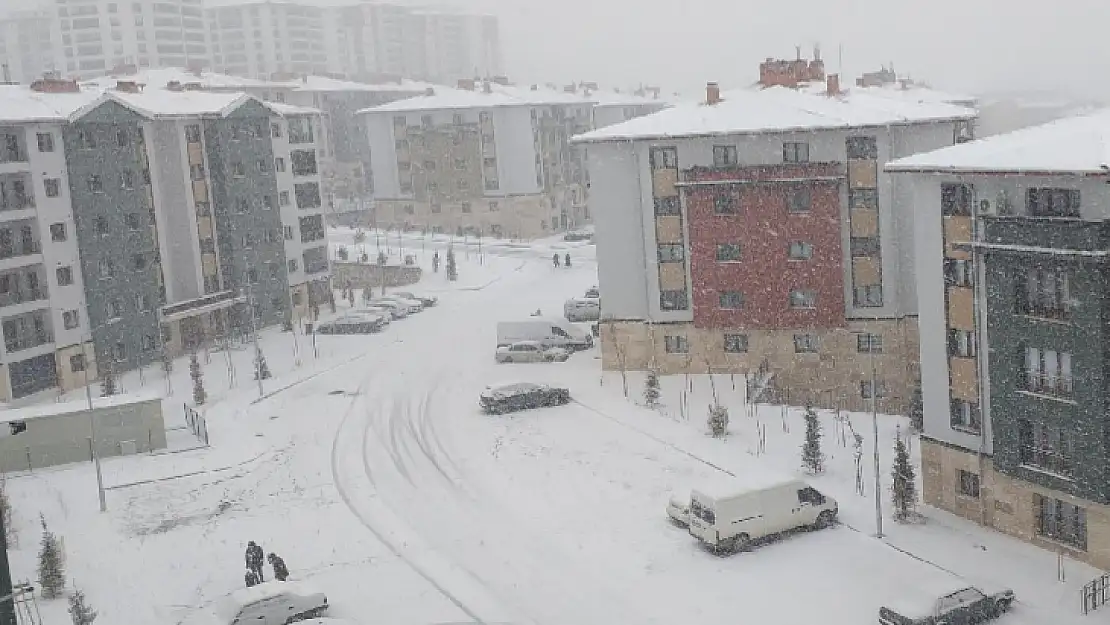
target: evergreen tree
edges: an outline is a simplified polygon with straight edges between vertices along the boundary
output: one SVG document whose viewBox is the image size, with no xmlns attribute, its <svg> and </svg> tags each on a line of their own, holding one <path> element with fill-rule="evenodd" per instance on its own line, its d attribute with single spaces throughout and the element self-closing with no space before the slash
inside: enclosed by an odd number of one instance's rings
<svg viewBox="0 0 1110 625">
<path fill-rule="evenodd" d="M 43 530 L 39 555 L 38 570 L 39 580 L 42 590 L 43 597 L 47 599 L 53 599 L 61 596 L 65 588 L 66 582 L 64 570 L 64 555 L 57 537 L 48 528 L 44 516 L 40 515 L 40 519 Z"/>
<path fill-rule="evenodd" d="M 917 381 L 911 396 L 911 403 L 909 409 L 909 416 L 911 421 L 911 425 L 915 431 L 919 432 L 923 430 L 923 400 L 920 380 Z"/>
<path fill-rule="evenodd" d="M 708 420 L 707 422 L 711 435 L 716 438 L 722 438 L 728 434 L 729 415 L 726 407 L 719 404 L 710 405 Z"/>
<path fill-rule="evenodd" d="M 894 453 L 894 460 L 892 472 L 892 494 L 895 511 L 895 519 L 905 520 L 916 505 L 917 498 L 914 469 L 910 460 L 907 447 L 900 434 L 896 438 Z"/>
<path fill-rule="evenodd" d="M 448 280 L 452 281 L 456 281 L 458 277 L 456 259 L 453 250 L 449 249 L 447 252 L 446 261 L 446 272 Z"/>
<path fill-rule="evenodd" d="M 203 373 L 196 352 L 190 353 L 190 376 L 193 382 L 193 394 L 194 404 L 198 406 L 205 404 L 207 396 L 203 384 Z"/>
<path fill-rule="evenodd" d="M 101 391 L 101 397 L 107 397 L 112 396 L 118 393 L 113 365 L 110 359 L 105 359 L 102 372 Z"/>
<path fill-rule="evenodd" d="M 9 496 L 6 490 L 6 480 L 0 475 L 0 524 L 4 528 L 0 535 L 0 548 L 7 549 L 13 549 L 16 545 L 16 533 L 13 521 L 13 511 Z"/>
<path fill-rule="evenodd" d="M 645 402 L 648 407 L 653 409 L 659 406 L 660 391 L 660 387 L 657 373 L 653 370 L 649 370 L 645 379 L 644 396 Z"/>
<path fill-rule="evenodd" d="M 98 613 L 87 604 L 83 591 L 77 589 L 68 597 L 69 605 L 68 611 L 71 616 L 72 625 L 92 625 L 97 617 Z"/>
<path fill-rule="evenodd" d="M 271 378 L 271 374 L 268 367 L 265 357 L 260 348 L 255 355 L 254 379 L 258 380 L 260 376 L 264 380 Z"/>
<path fill-rule="evenodd" d="M 804 415 L 806 426 L 805 438 L 802 448 L 802 466 L 814 474 L 823 472 L 825 457 L 821 450 L 821 429 L 816 410 L 811 406 L 807 406 Z"/>
</svg>

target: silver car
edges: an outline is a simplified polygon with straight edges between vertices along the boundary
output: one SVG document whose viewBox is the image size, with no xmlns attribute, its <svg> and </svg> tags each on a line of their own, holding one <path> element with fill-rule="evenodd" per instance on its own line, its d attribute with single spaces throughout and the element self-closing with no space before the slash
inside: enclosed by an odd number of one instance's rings
<svg viewBox="0 0 1110 625">
<path fill-rule="evenodd" d="M 497 348 L 496 361 L 500 363 L 565 362 L 569 357 L 569 351 L 557 347 L 545 348 L 539 341 L 521 341 Z"/>
</svg>

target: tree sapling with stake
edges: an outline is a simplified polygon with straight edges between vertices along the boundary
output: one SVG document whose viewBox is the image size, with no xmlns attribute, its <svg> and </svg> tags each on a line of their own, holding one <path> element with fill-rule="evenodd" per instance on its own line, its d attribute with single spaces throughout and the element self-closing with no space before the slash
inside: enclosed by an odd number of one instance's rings
<svg viewBox="0 0 1110 625">
<path fill-rule="evenodd" d="M 84 593 L 79 589 L 75 589 L 73 593 L 68 597 L 69 605 L 68 611 L 71 616 L 72 625 L 92 625 L 96 619 L 98 615 L 97 611 L 93 610 L 86 601 Z"/>
<path fill-rule="evenodd" d="M 647 373 L 645 381 L 644 393 L 645 405 L 649 408 L 654 409 L 659 406 L 660 390 L 660 386 L 658 376 L 654 369 L 650 369 Z"/>
<path fill-rule="evenodd" d="M 916 505 L 916 497 L 915 472 L 910 459 L 908 449 L 899 432 L 896 438 L 894 449 L 894 465 L 892 471 L 892 495 L 896 520 L 905 521 L 913 511 Z"/>
<path fill-rule="evenodd" d="M 726 436 L 728 432 L 729 416 L 727 408 L 720 404 L 715 403 L 709 407 L 708 425 L 711 435 L 716 438 L 722 438 Z"/>
<path fill-rule="evenodd" d="M 39 580 L 42 590 L 43 597 L 47 599 L 53 599 L 62 595 L 66 585 L 66 580 L 64 570 L 64 555 L 57 537 L 48 528 L 44 516 L 40 514 L 40 520 L 43 530 L 38 561 L 38 570 Z"/>
<path fill-rule="evenodd" d="M 193 382 L 193 397 L 195 405 L 200 406 L 204 404 L 207 397 L 203 382 L 203 374 L 199 360 L 195 351 L 190 354 L 190 376 Z"/>
<path fill-rule="evenodd" d="M 816 410 L 811 406 L 806 405 L 804 418 L 806 425 L 805 437 L 802 448 L 802 466 L 813 475 L 823 472 L 825 457 L 821 450 L 821 429 Z"/>
</svg>

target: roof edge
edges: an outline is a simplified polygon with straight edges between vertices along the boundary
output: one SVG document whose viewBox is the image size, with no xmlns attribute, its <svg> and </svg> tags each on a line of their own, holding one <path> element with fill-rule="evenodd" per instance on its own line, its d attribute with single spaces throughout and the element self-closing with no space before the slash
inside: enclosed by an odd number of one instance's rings
<svg viewBox="0 0 1110 625">
<path fill-rule="evenodd" d="M 978 175 L 982 176 L 1003 175 L 1038 176 L 1044 177 L 1059 176 L 1078 176 L 1087 177 L 1110 176 L 1110 169 L 1087 170 L 1069 169 L 1065 170 L 1006 168 L 992 169 L 950 166 L 946 167 L 929 165 L 897 165 L 893 163 L 889 163 L 882 168 L 885 173 L 924 174 Z"/>
</svg>

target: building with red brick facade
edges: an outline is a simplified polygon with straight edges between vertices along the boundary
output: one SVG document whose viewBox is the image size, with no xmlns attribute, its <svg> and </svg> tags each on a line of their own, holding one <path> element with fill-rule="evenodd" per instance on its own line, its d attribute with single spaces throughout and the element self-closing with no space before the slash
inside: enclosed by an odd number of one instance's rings
<svg viewBox="0 0 1110 625">
<path fill-rule="evenodd" d="M 977 112 L 961 106 L 880 95 L 865 87 L 841 88 L 838 76 L 825 76 L 821 61 L 766 61 L 760 67 L 761 85 L 727 92 L 710 82 L 705 99 L 575 137 L 587 149 L 591 182 L 590 211 L 595 220 L 602 307 L 603 364 L 606 368 L 655 369 L 661 372 L 749 372 L 761 367 L 773 371 L 776 389 L 820 405 L 863 406 L 875 391 L 882 411 L 904 412 L 917 385 L 918 349 L 913 254 L 913 220 L 905 191 L 881 173 L 882 164 L 894 158 L 950 145 L 969 133 Z M 881 374 L 873 390 L 870 381 L 871 362 Z"/>
</svg>

